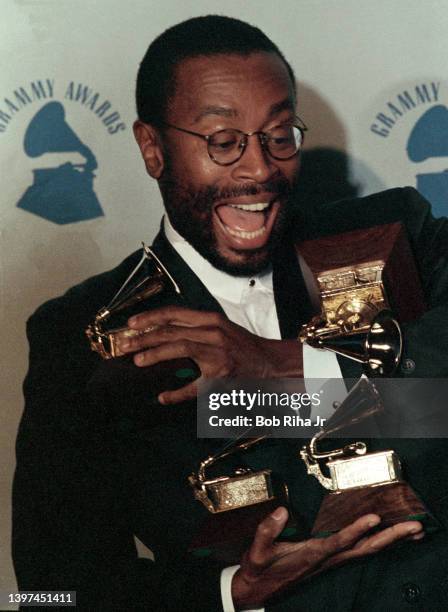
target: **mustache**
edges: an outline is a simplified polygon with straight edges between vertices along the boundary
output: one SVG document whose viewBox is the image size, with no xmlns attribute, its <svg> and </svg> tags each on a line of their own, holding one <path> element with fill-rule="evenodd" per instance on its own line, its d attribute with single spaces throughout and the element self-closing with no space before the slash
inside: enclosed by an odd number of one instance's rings
<svg viewBox="0 0 448 612">
<path fill-rule="evenodd" d="M 290 182 L 282 173 L 263 183 L 249 183 L 237 185 L 219 187 L 214 185 L 199 186 L 194 190 L 191 185 L 181 183 L 173 174 L 168 166 L 159 180 L 159 184 L 166 209 L 171 209 L 174 203 L 177 203 L 176 210 L 176 215 L 186 214 L 192 206 L 198 214 L 210 214 L 216 202 L 220 202 L 241 196 L 255 196 L 259 194 L 271 193 L 288 201 L 294 192 L 294 181 Z"/>
<path fill-rule="evenodd" d="M 241 196 L 251 196 L 264 193 L 272 193 L 279 196 L 289 195 L 291 192 L 291 186 L 288 180 L 284 177 L 280 177 L 277 179 L 268 181 L 264 183 L 251 184 L 241 185 L 224 188 L 211 187 L 207 188 L 207 196 L 212 203 Z"/>
</svg>

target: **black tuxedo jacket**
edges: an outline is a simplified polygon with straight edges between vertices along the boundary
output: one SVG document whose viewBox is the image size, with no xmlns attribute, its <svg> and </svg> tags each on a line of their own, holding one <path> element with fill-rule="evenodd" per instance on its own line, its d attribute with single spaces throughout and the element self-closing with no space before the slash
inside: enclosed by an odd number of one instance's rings
<svg viewBox="0 0 448 612">
<path fill-rule="evenodd" d="M 191 539 L 207 512 L 193 497 L 186 478 L 218 441 L 197 440 L 195 407 L 190 403 L 165 408 L 131 383 L 111 380 L 109 385 L 101 385 L 106 364 L 90 350 L 84 332 L 99 308 L 108 302 L 141 257 L 135 252 L 114 270 L 89 279 L 41 307 L 29 320 L 30 366 L 24 385 L 26 404 L 17 439 L 17 461 L 13 497 L 13 557 L 20 590 L 77 590 L 80 610 L 190 610 L 209 612 L 222 609 L 219 587 L 220 564 L 208 559 L 194 559 L 185 552 Z M 406 229 L 419 267 L 429 311 L 419 320 L 405 326 L 405 357 L 415 362 L 415 369 L 405 376 L 440 377 L 448 376 L 448 221 L 432 219 L 428 205 L 413 189 L 396 189 L 363 199 L 344 201 L 321 207 L 312 219 L 301 220 L 299 215 L 274 263 L 274 290 L 282 338 L 296 338 L 299 327 L 313 315 L 292 246 L 294 241 L 402 220 Z M 373 557 L 324 574 L 301 584 L 267 604 L 267 610 L 372 610 L 445 610 L 448 605 L 448 496 L 445 440 L 398 441 L 394 446 L 407 468 L 407 477 L 439 520 L 442 529 L 418 543 L 407 543 Z M 319 484 L 307 476 L 298 455 L 297 441 L 275 440 L 248 451 L 246 461 L 253 468 L 270 467 L 288 483 L 294 510 L 307 529 L 311 526 L 323 495 Z M 187 307 L 220 311 L 219 305 L 160 233 L 153 246 L 179 284 Z M 136 558 L 133 534 L 153 550 L 157 562 L 150 566 Z M 346 376 L 357 375 L 352 364 L 339 360 Z"/>
</svg>

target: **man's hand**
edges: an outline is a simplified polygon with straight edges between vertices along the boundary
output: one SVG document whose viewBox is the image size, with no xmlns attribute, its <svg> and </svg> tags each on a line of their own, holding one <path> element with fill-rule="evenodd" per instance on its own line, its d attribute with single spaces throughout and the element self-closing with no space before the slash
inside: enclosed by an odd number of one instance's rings
<svg viewBox="0 0 448 612">
<path fill-rule="evenodd" d="M 135 364 L 141 367 L 150 366 L 163 361 L 188 357 L 195 361 L 201 371 L 203 377 L 211 378 L 230 377 L 265 378 L 290 377 L 302 377 L 303 373 L 301 344 L 294 340 L 281 341 L 261 338 L 228 320 L 225 316 L 218 313 L 205 312 L 174 306 L 169 306 L 140 314 L 128 320 L 128 324 L 132 329 L 142 331 L 141 335 L 123 340 L 120 344 L 122 352 L 135 353 L 134 360 Z M 170 404 L 192 399 L 197 395 L 197 380 L 177 390 L 163 392 L 159 397 L 159 401 L 164 404 Z M 158 327 L 146 333 L 144 330 L 153 326 Z"/>
<path fill-rule="evenodd" d="M 403 539 L 421 539 L 424 535 L 421 523 L 414 521 L 400 523 L 369 536 L 367 532 L 380 523 L 380 517 L 374 514 L 365 515 L 336 534 L 322 539 L 311 539 L 300 542 L 274 542 L 287 523 L 288 514 L 286 508 L 280 507 L 260 523 L 251 547 L 243 556 L 241 566 L 234 576 L 232 582 L 232 595 L 236 609 L 241 610 L 263 607 L 266 601 L 276 593 L 283 590 L 294 582 L 303 580 L 330 568 L 358 558 L 374 554 Z"/>
</svg>

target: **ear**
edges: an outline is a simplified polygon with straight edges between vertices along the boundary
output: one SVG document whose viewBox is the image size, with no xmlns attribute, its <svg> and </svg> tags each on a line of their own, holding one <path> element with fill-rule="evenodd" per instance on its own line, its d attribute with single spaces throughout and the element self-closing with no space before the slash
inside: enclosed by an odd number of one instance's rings
<svg viewBox="0 0 448 612">
<path fill-rule="evenodd" d="M 148 173 L 155 179 L 159 179 L 162 174 L 164 167 L 164 159 L 159 135 L 154 127 L 139 120 L 136 120 L 133 126 L 134 135 L 140 149 Z"/>
</svg>

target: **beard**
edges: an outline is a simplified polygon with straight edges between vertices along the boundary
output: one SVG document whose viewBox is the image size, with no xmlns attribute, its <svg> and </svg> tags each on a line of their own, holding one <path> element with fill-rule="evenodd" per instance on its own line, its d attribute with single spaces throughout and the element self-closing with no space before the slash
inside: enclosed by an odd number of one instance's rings
<svg viewBox="0 0 448 612">
<path fill-rule="evenodd" d="M 166 211 L 173 227 L 197 252 L 216 268 L 234 276 L 248 276 L 260 273 L 270 265 L 275 250 L 281 242 L 288 224 L 291 208 L 292 195 L 296 184 L 296 177 L 292 183 L 283 175 L 279 175 L 275 180 L 258 184 L 243 185 L 219 189 L 213 186 L 208 186 L 195 191 L 189 186 L 180 185 L 175 179 L 168 163 L 159 182 Z M 231 260 L 220 252 L 213 225 L 214 203 L 241 196 L 262 194 L 273 193 L 273 198 L 280 198 L 282 201 L 266 245 L 258 249 L 234 250 L 235 258 Z"/>
</svg>

